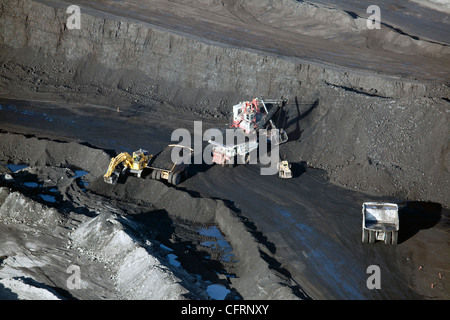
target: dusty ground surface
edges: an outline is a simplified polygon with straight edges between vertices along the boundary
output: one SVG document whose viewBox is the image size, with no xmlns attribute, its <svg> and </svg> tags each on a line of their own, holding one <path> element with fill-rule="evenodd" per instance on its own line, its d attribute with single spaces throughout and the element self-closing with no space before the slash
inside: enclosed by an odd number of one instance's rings
<svg viewBox="0 0 450 320">
<path fill-rule="evenodd" d="M 323 7 L 311 2 L 192 1 L 125 1 L 77 1 L 83 14 L 82 29 L 76 34 L 65 29 L 65 1 L 24 1 L 15 6 L 2 5 L 1 93 L 0 126 L 2 130 L 0 146 L 2 164 L 22 163 L 30 166 L 17 174 L 1 168 L 13 178 L 3 176 L 0 203 L 2 249 L 0 260 L 1 298 L 31 298 L 36 297 L 94 299 L 98 298 L 207 299 L 209 286 L 219 283 L 231 299 L 448 299 L 449 243 L 448 214 L 449 174 L 448 135 L 449 90 L 449 50 L 445 30 L 448 22 L 441 12 L 410 4 L 407 17 L 397 4 L 382 5 L 383 28 L 377 33 L 367 31 L 364 5 L 341 7 L 328 0 Z M 261 94 L 272 97 L 289 96 L 286 127 L 291 140 L 280 149 L 294 165 L 294 180 L 259 175 L 259 166 L 239 166 L 233 169 L 201 165 L 177 189 L 159 182 L 131 177 L 114 187 L 106 186 L 101 179 L 111 154 L 143 148 L 155 153 L 169 143 L 172 130 L 182 127 L 192 129 L 193 121 L 203 120 L 203 128 L 228 127 L 231 104 Z M 371 200 L 389 200 L 401 203 L 399 246 L 361 245 L 361 202 Z M 73 263 L 91 271 L 81 290 L 67 289 L 67 267 Z M 382 290 L 369 290 L 366 285 L 368 265 L 380 265 Z M 210 244 L 218 239 L 204 233 L 216 226 L 231 247 Z M 19 207 L 25 203 L 31 219 L 25 219 Z M 79 170 L 90 172 L 82 178 L 76 175 Z M 423 14 L 427 28 L 420 28 Z M 19 296 L 28 289 L 30 296 Z"/>
</svg>

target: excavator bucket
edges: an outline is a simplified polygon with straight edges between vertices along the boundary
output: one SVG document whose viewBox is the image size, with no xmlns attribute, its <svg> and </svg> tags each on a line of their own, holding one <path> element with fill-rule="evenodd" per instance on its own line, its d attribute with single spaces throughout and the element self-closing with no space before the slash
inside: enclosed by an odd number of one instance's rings
<svg viewBox="0 0 450 320">
<path fill-rule="evenodd" d="M 117 182 L 119 177 L 119 173 L 118 172 L 114 172 L 108 177 L 104 176 L 104 181 L 109 184 L 115 185 Z"/>
<path fill-rule="evenodd" d="M 278 136 L 272 136 L 273 133 L 271 132 L 260 132 L 260 134 L 273 144 L 275 145 L 279 145 L 284 143 L 288 141 L 288 136 L 285 130 L 283 129 L 279 129 L 278 134 Z"/>
<path fill-rule="evenodd" d="M 284 143 L 288 141 L 288 136 L 285 130 L 281 129 L 280 130 L 280 137 L 279 137 L 280 139 L 279 144 L 280 144 Z"/>
</svg>

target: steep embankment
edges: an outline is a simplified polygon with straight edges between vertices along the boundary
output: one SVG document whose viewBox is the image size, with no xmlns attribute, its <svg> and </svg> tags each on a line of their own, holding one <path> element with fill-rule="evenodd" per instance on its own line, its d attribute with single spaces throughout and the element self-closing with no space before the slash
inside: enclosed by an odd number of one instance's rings
<svg viewBox="0 0 450 320">
<path fill-rule="evenodd" d="M 221 101 L 227 98 L 234 100 L 249 95 L 277 96 L 282 95 L 289 97 L 300 96 L 327 83 L 371 94 L 387 97 L 420 96 L 443 90 L 439 85 L 411 80 L 382 76 L 372 72 L 358 72 L 320 64 L 242 49 L 166 30 L 141 22 L 110 15 L 88 8 L 82 8 L 81 16 L 82 26 L 79 30 L 66 28 L 67 6 L 63 2 L 50 6 L 37 1 L 25 0 L 2 3 L 0 43 L 6 47 L 2 50 L 4 86 L 7 91 L 9 80 L 13 80 L 21 72 L 34 76 L 34 89 L 41 91 L 41 86 L 53 85 L 61 95 L 70 97 L 76 91 L 82 91 L 87 86 L 93 86 L 103 93 L 113 90 L 123 90 L 147 99 L 152 98 L 172 102 L 179 105 L 196 105 L 214 107 Z"/>
<path fill-rule="evenodd" d="M 124 106 L 137 105 L 143 108 L 156 108 L 160 102 L 167 102 L 183 110 L 209 110 L 213 113 L 229 113 L 231 103 L 257 95 L 268 97 L 288 97 L 291 102 L 288 123 L 292 142 L 285 151 L 296 160 L 306 160 L 310 166 L 328 169 L 332 180 L 343 185 L 384 195 L 396 195 L 407 198 L 438 202 L 449 206 L 448 128 L 449 82 L 425 81 L 380 74 L 376 72 L 342 68 L 329 61 L 323 63 L 311 62 L 297 58 L 271 54 L 259 50 L 238 48 L 231 45 L 198 37 L 177 31 L 172 32 L 145 22 L 97 11 L 89 7 L 82 7 L 82 29 L 70 30 L 66 25 L 68 4 L 61 2 L 14 0 L 1 5 L 0 18 L 0 42 L 1 46 L 0 91 L 7 97 L 102 103 Z M 404 52 L 405 48 L 393 48 L 392 34 L 391 30 L 380 38 L 366 40 L 369 47 L 387 48 L 391 51 Z M 260 23 L 268 14 L 258 6 L 256 18 Z M 362 21 L 356 20 L 354 28 L 358 38 L 365 37 L 359 27 Z M 323 37 L 323 31 L 315 21 L 315 35 Z M 305 15 L 317 14 L 322 8 L 307 9 Z M 334 11 L 328 13 L 343 20 L 349 17 Z M 413 41 L 409 48 L 425 46 L 425 42 Z M 345 39 L 352 39 L 352 29 L 346 29 Z M 237 6 L 226 6 L 230 13 L 235 15 Z M 316 104 L 311 108 L 303 103 L 315 100 Z M 407 43 L 406 35 L 402 35 L 402 43 Z M 294 13 L 301 15 L 303 6 Z M 280 28 L 290 27 L 285 22 Z"/>
</svg>

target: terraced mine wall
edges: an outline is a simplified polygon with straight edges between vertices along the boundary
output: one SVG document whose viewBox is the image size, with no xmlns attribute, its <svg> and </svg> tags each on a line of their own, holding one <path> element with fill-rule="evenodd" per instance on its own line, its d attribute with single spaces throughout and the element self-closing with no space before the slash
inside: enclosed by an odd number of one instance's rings
<svg viewBox="0 0 450 320">
<path fill-rule="evenodd" d="M 16 54 L 20 52 L 33 50 L 42 61 L 53 62 L 53 69 L 57 71 L 52 77 L 58 78 L 61 85 L 78 84 L 104 86 L 110 89 L 126 89 L 142 96 L 154 97 L 184 105 L 206 103 L 212 107 L 219 101 L 229 97 L 234 99 L 249 95 L 262 94 L 266 96 L 295 96 L 324 84 L 339 86 L 364 93 L 393 98 L 402 97 L 406 95 L 423 96 L 441 88 L 432 84 L 426 84 L 416 81 L 385 77 L 375 74 L 361 73 L 294 59 L 290 59 L 248 50 L 243 50 L 217 43 L 210 43 L 194 37 L 167 31 L 145 23 L 126 20 L 89 9 L 81 9 L 81 29 L 69 29 L 66 24 L 69 15 L 65 11 L 70 4 L 62 2 L 49 6 L 44 1 L 12 0 L 2 4 L 0 43 L 8 47 L 10 54 L 4 52 L 2 56 L 17 60 L 26 65 Z M 56 58 L 62 58 L 67 67 L 59 69 Z"/>
<path fill-rule="evenodd" d="M 25 0 L 11 0 L 0 4 L 0 93 L 7 96 L 25 92 L 43 99 L 56 96 L 66 101 L 88 98 L 93 99 L 119 96 L 125 99 L 145 106 L 164 101 L 177 107 L 226 113 L 232 104 L 247 97 L 262 95 L 266 97 L 287 97 L 292 101 L 319 101 L 313 108 L 294 106 L 290 112 L 289 129 L 292 142 L 285 151 L 296 161 L 306 161 L 309 166 L 326 169 L 331 180 L 342 185 L 382 195 L 393 195 L 403 198 L 437 202 L 449 206 L 449 160 L 448 133 L 449 83 L 422 81 L 382 75 L 372 72 L 353 71 L 335 66 L 304 61 L 251 50 L 245 50 L 162 29 L 152 25 L 87 9 L 81 11 L 81 29 L 69 29 L 66 24 L 68 3 Z"/>
</svg>

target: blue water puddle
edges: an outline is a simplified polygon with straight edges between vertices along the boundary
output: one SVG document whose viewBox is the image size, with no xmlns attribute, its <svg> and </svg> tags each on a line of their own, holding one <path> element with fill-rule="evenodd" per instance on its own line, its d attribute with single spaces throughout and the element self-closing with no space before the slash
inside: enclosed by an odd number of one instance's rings
<svg viewBox="0 0 450 320">
<path fill-rule="evenodd" d="M 168 251 L 172 252 L 174 250 L 162 244 L 160 244 L 160 248 L 161 248 Z"/>
<path fill-rule="evenodd" d="M 167 257 L 169 261 L 170 264 L 176 267 L 181 267 L 181 263 L 177 260 L 178 257 L 174 254 L 171 253 L 167 255 Z"/>
<path fill-rule="evenodd" d="M 296 220 L 294 219 L 289 211 L 283 209 L 279 209 L 279 212 L 283 218 L 284 217 L 287 221 L 288 223 L 292 223 L 291 224 L 296 222 Z"/>
<path fill-rule="evenodd" d="M 29 166 L 27 165 L 19 165 L 13 164 L 9 164 L 5 166 L 7 167 L 14 173 L 23 169 Z"/>
<path fill-rule="evenodd" d="M 300 231 L 308 233 L 312 233 L 313 231 L 313 229 L 311 227 L 301 223 L 296 223 L 295 225 Z"/>
<path fill-rule="evenodd" d="M 10 105 L 0 105 L 0 110 L 2 110 L 4 106 L 5 109 L 6 107 L 6 110 L 14 110 L 18 109 L 14 106 Z"/>
<path fill-rule="evenodd" d="M 224 300 L 230 291 L 230 290 L 225 287 L 224 285 L 218 284 L 212 284 L 208 286 L 206 290 L 207 293 L 212 299 L 217 300 Z"/>
<path fill-rule="evenodd" d="M 39 183 L 33 182 L 24 182 L 24 184 L 26 187 L 33 188 L 39 187 L 42 185 L 37 184 Z"/>
<path fill-rule="evenodd" d="M 221 251 L 221 260 L 225 262 L 234 262 L 235 257 L 232 253 L 232 248 L 229 242 L 225 240 L 219 229 L 215 226 L 212 226 L 208 228 L 202 228 L 198 231 L 200 235 L 207 236 L 207 237 L 216 238 L 210 240 L 201 242 L 201 245 L 212 249 L 216 249 Z"/>
<path fill-rule="evenodd" d="M 56 200 L 55 196 L 43 194 L 39 194 L 39 197 L 45 201 L 51 203 L 55 203 L 56 201 Z M 24 182 L 23 185 L 29 188 L 41 188 L 42 186 L 43 185 L 35 182 Z M 50 192 L 54 193 L 58 192 L 58 190 L 57 188 L 53 188 L 49 190 Z"/>
<path fill-rule="evenodd" d="M 83 176 L 89 173 L 89 172 L 81 170 L 75 170 L 75 176 L 72 178 L 76 178 L 75 179 Z"/>
<path fill-rule="evenodd" d="M 231 291 L 223 285 L 219 284 L 213 284 L 209 281 L 205 281 L 208 285 L 206 291 L 210 298 L 214 300 L 224 300 Z M 172 253 L 174 250 L 162 244 L 158 246 L 164 251 L 168 252 L 166 256 L 170 265 L 180 268 L 182 264 L 177 260 L 178 256 Z M 213 227 L 209 228 L 202 228 L 200 231 L 201 234 L 217 238 L 223 238 L 220 232 L 217 227 Z M 231 247 L 226 241 L 220 244 L 224 246 L 228 246 Z M 210 243 L 216 245 L 216 242 L 212 241 Z M 201 279 L 200 275 L 197 276 Z"/>
<path fill-rule="evenodd" d="M 283 210 L 280 210 L 280 214 L 285 217 L 287 218 L 291 218 L 291 214 L 287 211 Z"/>
<path fill-rule="evenodd" d="M 50 195 L 39 194 L 40 197 L 45 201 L 51 203 L 55 203 L 56 201 L 55 197 Z"/>
<path fill-rule="evenodd" d="M 34 115 L 34 112 L 26 110 L 24 110 L 19 113 L 26 115 L 30 115 L 30 116 Z"/>
<path fill-rule="evenodd" d="M 181 267 L 181 263 L 177 260 L 178 258 L 179 257 L 172 253 L 168 253 L 167 256 L 167 258 L 170 264 L 176 267 Z M 160 244 L 160 248 L 164 250 L 169 252 L 173 252 L 173 249 L 170 248 L 162 244 Z"/>
<path fill-rule="evenodd" d="M 199 230 L 199 234 L 206 236 L 218 238 L 222 238 L 222 235 L 220 231 L 216 226 L 211 226 L 213 227 L 206 228 L 202 228 Z"/>
<path fill-rule="evenodd" d="M 75 170 L 75 175 L 73 178 L 75 179 L 80 178 L 88 174 L 89 174 L 89 172 L 82 170 Z M 78 183 L 84 193 L 85 192 L 87 191 L 85 187 L 89 186 L 89 182 L 87 182 L 82 179 L 80 179 Z"/>
</svg>

